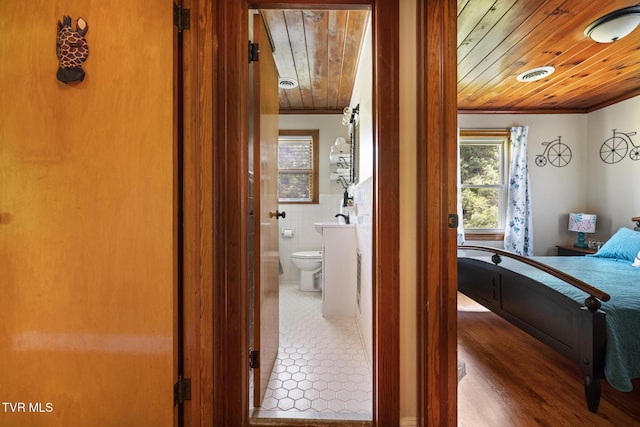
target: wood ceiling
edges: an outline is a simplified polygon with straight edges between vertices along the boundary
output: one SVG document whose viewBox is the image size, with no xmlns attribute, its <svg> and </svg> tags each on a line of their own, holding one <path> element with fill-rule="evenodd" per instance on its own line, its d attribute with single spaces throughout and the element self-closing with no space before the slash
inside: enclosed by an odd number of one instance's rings
<svg viewBox="0 0 640 427">
<path fill-rule="evenodd" d="M 640 94 L 640 27 L 625 38 L 613 43 L 599 44 L 584 36 L 584 30 L 591 22 L 612 11 L 637 4 L 637 0 L 548 0 L 544 1 L 510 0 L 458 0 L 458 111 L 588 112 Z M 556 72 L 541 80 L 525 83 L 517 82 L 516 77 L 521 73 L 540 66 L 553 66 Z"/>
<path fill-rule="evenodd" d="M 340 113 L 350 103 L 364 31 L 370 13 L 365 10 L 261 10 L 274 46 L 274 55 L 280 77 L 292 78 L 298 81 L 299 86 L 294 89 L 279 89 L 280 113 Z"/>
<path fill-rule="evenodd" d="M 458 16 L 458 109 L 459 113 L 504 112 L 555 113 L 588 112 L 640 94 L 640 28 L 615 43 L 599 44 L 584 36 L 584 30 L 591 22 L 612 11 L 638 4 L 638 0 L 457 0 Z M 298 81 L 300 87 L 293 89 L 280 89 L 280 110 L 284 113 L 338 113 L 349 104 L 365 27 L 370 13 L 365 10 L 262 10 L 275 50 L 274 54 L 280 77 L 291 77 Z M 523 83 L 515 78 L 527 70 L 542 66 L 554 66 L 555 72 L 541 80 Z"/>
</svg>

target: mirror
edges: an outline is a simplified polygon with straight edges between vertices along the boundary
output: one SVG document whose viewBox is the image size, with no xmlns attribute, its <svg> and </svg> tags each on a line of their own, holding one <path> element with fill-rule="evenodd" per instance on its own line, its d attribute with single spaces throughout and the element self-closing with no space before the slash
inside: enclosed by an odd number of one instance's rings
<svg viewBox="0 0 640 427">
<path fill-rule="evenodd" d="M 355 108 L 347 107 L 343 110 L 343 125 L 349 126 L 348 155 L 343 155 L 340 159 L 338 166 L 339 170 L 348 170 L 348 175 L 343 178 L 338 180 L 343 186 L 346 191 L 350 184 L 356 184 L 358 181 L 358 155 L 357 155 L 359 139 L 359 106 L 358 104 Z"/>
<path fill-rule="evenodd" d="M 351 162 L 350 167 L 351 171 L 350 176 L 350 183 L 355 185 L 358 181 L 358 157 L 357 155 L 359 143 L 359 104 L 353 109 L 349 132 L 350 137 L 351 155 Z"/>
</svg>

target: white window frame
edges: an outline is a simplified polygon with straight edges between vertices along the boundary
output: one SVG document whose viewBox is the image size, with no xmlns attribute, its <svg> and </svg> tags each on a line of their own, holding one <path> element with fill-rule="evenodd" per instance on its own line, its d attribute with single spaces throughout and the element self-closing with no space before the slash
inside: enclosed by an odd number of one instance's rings
<svg viewBox="0 0 640 427">
<path fill-rule="evenodd" d="M 498 228 L 467 228 L 463 221 L 463 223 L 466 240 L 502 240 L 504 236 L 508 195 L 509 163 L 510 131 L 506 129 L 490 130 L 466 129 L 460 131 L 460 146 L 467 145 L 487 144 L 499 146 L 499 183 L 494 185 L 476 185 L 462 184 L 461 188 L 498 188 Z"/>
</svg>

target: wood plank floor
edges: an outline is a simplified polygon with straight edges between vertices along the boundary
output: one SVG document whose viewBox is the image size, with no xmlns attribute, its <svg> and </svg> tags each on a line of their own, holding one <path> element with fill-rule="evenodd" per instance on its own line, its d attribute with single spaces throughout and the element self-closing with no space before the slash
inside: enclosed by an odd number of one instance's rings
<svg viewBox="0 0 640 427">
<path fill-rule="evenodd" d="M 458 387 L 458 426 L 520 427 L 533 426 L 640 426 L 640 381 L 634 382 L 634 391 L 627 393 L 620 392 L 610 387 L 606 380 L 602 380 L 602 396 L 598 413 L 594 414 L 587 409 L 584 396 L 583 378 L 577 366 L 561 355 L 484 308 L 462 294 L 458 294 L 458 358 L 466 364 L 466 374 L 460 381 Z"/>
</svg>

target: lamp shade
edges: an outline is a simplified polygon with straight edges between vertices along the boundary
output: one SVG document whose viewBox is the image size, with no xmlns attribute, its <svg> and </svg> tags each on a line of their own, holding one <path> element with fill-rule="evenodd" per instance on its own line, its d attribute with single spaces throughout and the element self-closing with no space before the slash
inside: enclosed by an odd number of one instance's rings
<svg viewBox="0 0 640 427">
<path fill-rule="evenodd" d="M 596 223 L 597 215 L 593 214 L 577 213 L 570 213 L 569 216 L 568 230 L 573 232 L 590 233 L 595 233 L 596 227 Z"/>
</svg>

